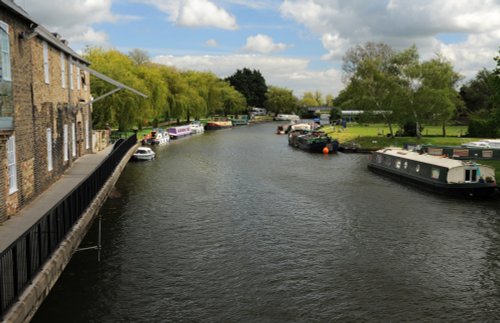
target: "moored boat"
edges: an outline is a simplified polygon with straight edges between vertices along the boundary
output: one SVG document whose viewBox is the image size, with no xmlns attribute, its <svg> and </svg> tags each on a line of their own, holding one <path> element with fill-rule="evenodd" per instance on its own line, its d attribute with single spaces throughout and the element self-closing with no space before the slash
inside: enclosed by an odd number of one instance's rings
<svg viewBox="0 0 500 323">
<path fill-rule="evenodd" d="M 190 123 L 191 133 L 193 134 L 197 134 L 204 133 L 204 127 L 202 123 L 198 121 L 194 121 Z"/>
<path fill-rule="evenodd" d="M 140 146 L 133 155 L 133 159 L 138 160 L 151 160 L 155 158 L 155 153 L 151 148 Z"/>
<path fill-rule="evenodd" d="M 399 148 L 387 148 L 376 151 L 372 154 L 367 167 L 372 171 L 440 193 L 467 196 L 486 196 L 494 194 L 496 187 L 495 172 L 494 168 L 474 162 L 451 159 L 443 156 L 437 156 L 406 150 Z"/>
<path fill-rule="evenodd" d="M 191 135 L 191 129 L 190 125 L 186 125 L 182 126 L 177 126 L 168 128 L 168 134 L 169 134 L 171 139 L 178 139 L 178 138 L 186 136 Z"/>
<path fill-rule="evenodd" d="M 233 126 L 231 121 L 226 118 L 217 118 L 219 119 L 209 120 L 207 123 L 205 127 L 206 130 L 216 130 L 230 128 Z"/>
<path fill-rule="evenodd" d="M 148 134 L 144 135 L 143 140 L 142 138 L 141 143 L 144 145 L 160 145 L 168 143 L 170 140 L 170 138 L 168 134 L 164 129 L 159 128 L 155 128 Z"/>
<path fill-rule="evenodd" d="M 322 131 L 294 130 L 288 134 L 289 144 L 294 147 L 310 152 L 317 153 L 325 153 L 324 147 L 328 148 L 328 153 L 332 153 L 338 151 L 339 145 L 338 141 L 331 138 Z"/>
</svg>

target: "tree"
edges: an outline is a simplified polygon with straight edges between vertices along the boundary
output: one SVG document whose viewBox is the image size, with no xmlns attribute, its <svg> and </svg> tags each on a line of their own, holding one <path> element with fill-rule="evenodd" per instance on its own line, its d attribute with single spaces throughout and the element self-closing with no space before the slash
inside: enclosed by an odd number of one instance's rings
<svg viewBox="0 0 500 323">
<path fill-rule="evenodd" d="M 230 84 L 232 86 L 244 96 L 249 106 L 259 107 L 263 107 L 266 99 L 265 95 L 267 91 L 267 87 L 266 82 L 259 70 L 251 70 L 247 68 L 242 69 L 244 70 L 239 70 L 234 74 L 226 79 Z"/>
<path fill-rule="evenodd" d="M 326 97 L 325 101 L 326 105 L 326 106 L 333 107 L 334 105 L 334 99 L 333 95 L 329 94 Z"/>
<path fill-rule="evenodd" d="M 266 95 L 266 102 L 265 106 L 268 111 L 278 114 L 281 113 L 285 113 L 296 112 L 298 99 L 293 95 L 293 91 L 283 88 L 272 86 L 270 86 Z"/>
<path fill-rule="evenodd" d="M 492 111 L 495 103 L 495 96 L 496 92 L 495 85 L 497 78 L 494 72 L 483 69 L 476 74 L 475 78 L 469 81 L 460 88 L 460 95 L 465 105 L 465 111 L 461 112 L 465 116 L 469 116 L 470 114 L 479 112 L 488 113 Z"/>
<path fill-rule="evenodd" d="M 149 113 L 148 109 L 144 109 L 145 104 L 145 99 L 129 91 L 123 90 L 112 95 L 106 97 L 94 104 L 93 117 L 93 123 L 96 128 L 103 128 L 109 125 L 116 127 L 120 130 L 127 130 L 139 121 L 144 119 Z M 99 48 L 88 48 L 84 56 L 88 61 L 92 62 L 92 67 L 102 73 L 145 94 L 149 96 L 150 92 L 143 79 L 138 77 L 136 67 L 129 57 L 115 50 L 105 51 Z M 98 97 L 109 92 L 116 87 L 98 78 L 92 77 L 91 81 L 92 96 Z"/>
<path fill-rule="evenodd" d="M 129 51 L 128 57 L 136 64 L 139 65 L 145 64 L 150 62 L 150 58 L 148 52 L 144 50 L 136 48 Z"/>
<path fill-rule="evenodd" d="M 305 92 L 302 97 L 303 98 L 299 101 L 299 105 L 302 107 L 315 107 L 320 106 L 320 101 L 319 103 L 318 98 L 315 93 L 311 92 Z"/>
<path fill-rule="evenodd" d="M 442 127 L 442 136 L 446 137 L 446 124 L 453 116 L 458 107 L 463 107 L 463 102 L 455 89 L 456 85 L 461 79 L 461 75 L 453 70 L 452 64 L 443 57 L 438 55 L 438 57 L 422 63 L 421 65 L 422 79 L 422 87 L 418 97 L 420 106 L 424 106 L 428 109 L 431 120 L 438 120 Z"/>
</svg>

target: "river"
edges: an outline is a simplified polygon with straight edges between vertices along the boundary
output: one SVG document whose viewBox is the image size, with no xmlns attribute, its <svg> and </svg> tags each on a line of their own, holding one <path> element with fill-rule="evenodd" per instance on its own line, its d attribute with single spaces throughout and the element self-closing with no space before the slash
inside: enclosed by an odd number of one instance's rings
<svg viewBox="0 0 500 323">
<path fill-rule="evenodd" d="M 288 146 L 286 136 L 275 135 L 276 124 L 268 123 L 206 133 L 175 141 L 164 147 L 156 147 L 157 159 L 151 162 L 129 162 L 117 184 L 117 193 L 107 201 L 101 211 L 103 218 L 103 241 L 102 260 L 99 264 L 93 251 L 77 253 L 34 318 L 33 322 L 293 322 L 372 321 L 500 321 L 500 202 L 492 200 L 470 200 L 439 196 L 394 182 L 366 170 L 367 155 L 351 154 L 324 155 L 307 153 Z M 95 224 L 82 245 L 95 245 L 97 233 Z"/>
</svg>

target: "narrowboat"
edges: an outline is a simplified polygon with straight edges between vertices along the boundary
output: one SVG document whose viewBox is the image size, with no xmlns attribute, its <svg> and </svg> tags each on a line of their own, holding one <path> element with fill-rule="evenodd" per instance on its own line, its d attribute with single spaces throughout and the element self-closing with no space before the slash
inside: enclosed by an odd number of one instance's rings
<svg viewBox="0 0 500 323">
<path fill-rule="evenodd" d="M 182 126 L 177 126 L 169 128 L 168 129 L 168 135 L 169 133 L 171 139 L 178 139 L 178 138 L 190 135 L 192 133 L 190 125 L 186 125 Z"/>
<path fill-rule="evenodd" d="M 467 196 L 489 196 L 494 194 L 496 187 L 495 172 L 494 168 L 485 165 L 481 165 L 475 162 L 451 159 L 444 156 L 436 156 L 414 151 L 407 150 L 399 148 L 385 148 L 372 153 L 367 167 L 374 172 L 436 192 L 444 194 Z"/>
<path fill-rule="evenodd" d="M 248 125 L 249 123 L 248 116 L 246 115 L 241 115 L 231 119 L 232 125 L 233 126 L 237 126 Z"/>
<path fill-rule="evenodd" d="M 299 121 L 300 119 L 300 117 L 294 114 L 279 114 L 274 117 L 275 122 L 276 121 Z"/>
<path fill-rule="evenodd" d="M 219 119 L 209 120 L 207 123 L 205 127 L 206 130 L 216 130 L 230 128 L 233 126 L 232 122 L 226 118 L 217 118 Z"/>
<path fill-rule="evenodd" d="M 339 145 L 338 140 L 333 140 L 322 131 L 293 130 L 295 131 L 290 132 L 288 136 L 289 144 L 290 145 L 305 151 L 316 153 L 324 153 L 324 147 L 328 148 L 328 152 L 331 153 L 338 151 Z"/>
</svg>

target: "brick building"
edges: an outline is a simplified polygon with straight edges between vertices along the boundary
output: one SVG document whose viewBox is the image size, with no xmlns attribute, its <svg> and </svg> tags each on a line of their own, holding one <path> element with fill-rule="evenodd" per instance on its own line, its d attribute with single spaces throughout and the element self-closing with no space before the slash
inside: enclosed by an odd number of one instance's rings
<svg viewBox="0 0 500 323">
<path fill-rule="evenodd" d="M 78 157 L 92 152 L 90 76 L 88 70 L 83 68 L 89 65 L 87 61 L 74 52 L 59 35 L 51 33 L 37 22 L 11 0 L 0 0 L 0 224 L 13 215 L 58 179 L 74 162 Z"/>
</svg>

